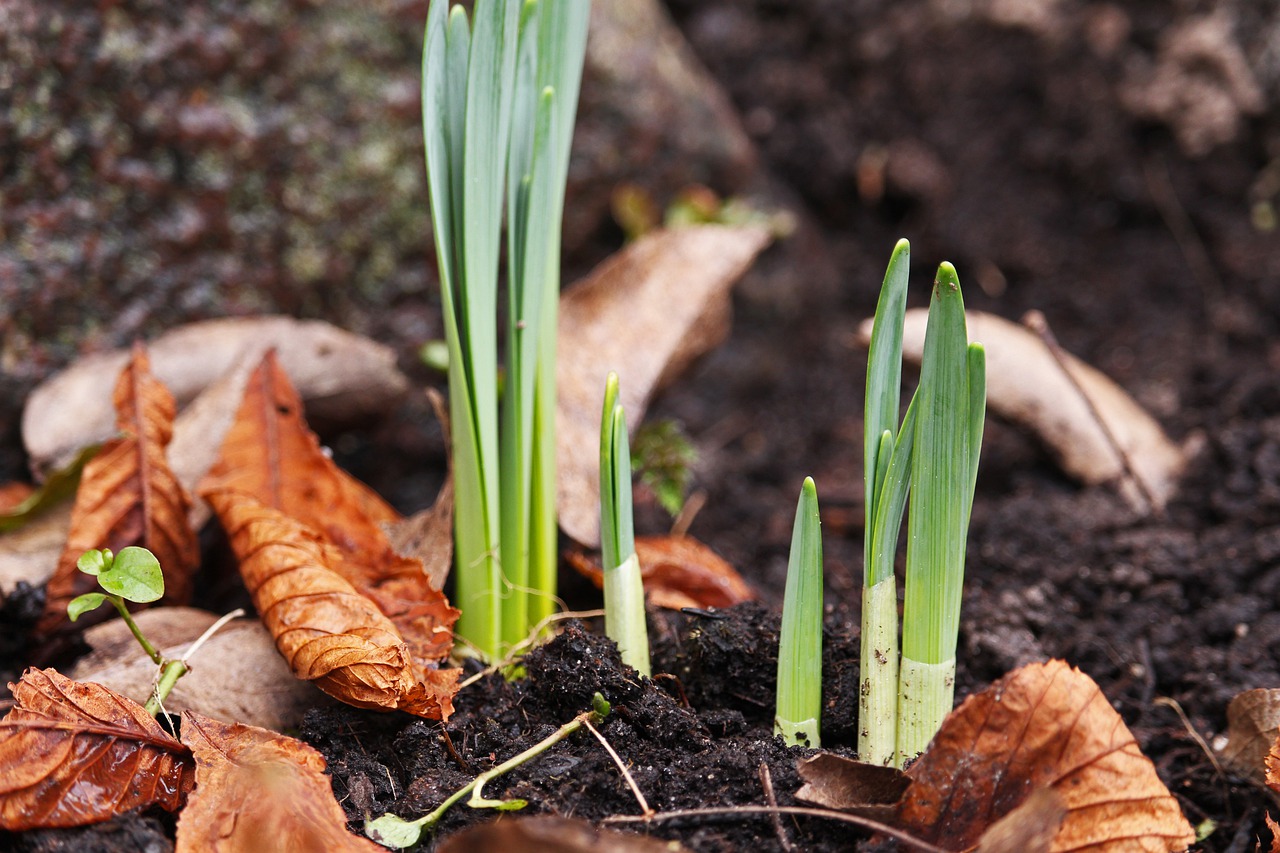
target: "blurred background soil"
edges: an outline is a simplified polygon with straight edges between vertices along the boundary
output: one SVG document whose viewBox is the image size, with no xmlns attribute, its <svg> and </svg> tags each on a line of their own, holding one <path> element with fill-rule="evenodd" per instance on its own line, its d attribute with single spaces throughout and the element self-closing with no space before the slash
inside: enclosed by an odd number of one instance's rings
<svg viewBox="0 0 1280 853">
<path fill-rule="evenodd" d="M 652 414 L 679 420 L 699 451 L 694 484 L 708 499 L 690 530 L 732 561 L 770 602 L 779 599 L 795 498 L 804 475 L 816 477 L 824 513 L 829 603 L 856 602 L 861 552 L 861 389 L 866 363 L 853 338 L 857 323 L 871 314 L 893 240 L 909 237 L 916 262 L 912 304 L 923 304 L 932 267 L 948 259 L 959 269 L 969 306 L 1013 318 L 1038 308 L 1064 347 L 1115 378 L 1177 438 L 1203 446 L 1165 517 L 1137 518 L 1109 487 L 1083 488 L 1065 477 L 1033 439 L 995 420 L 988 426 L 973 518 L 960 659 L 961 683 L 978 687 L 1025 660 L 1062 656 L 1101 683 L 1196 824 L 1210 816 L 1220 823 L 1203 850 L 1251 850 L 1265 798 L 1227 792 L 1162 696 L 1176 700 L 1209 741 L 1224 731 L 1226 702 L 1245 688 L 1280 687 L 1280 3 L 1242 0 L 900 0 L 597 0 L 571 176 L 565 243 L 572 278 L 623 244 L 609 208 L 618 185 L 634 185 L 661 209 L 692 184 L 790 214 L 796 231 L 769 252 L 736 292 L 737 323 L 730 341 L 663 397 Z M 441 333 L 423 176 L 417 74 L 425 0 L 164 3 L 148 0 L 54 8 L 37 0 L 13 0 L 0 15 L 0 481 L 23 475 L 17 416 L 29 388 L 78 356 L 204 317 L 271 312 L 326 319 L 391 344 L 418 381 L 439 381 L 415 364 L 417 347 Z M 406 511 L 429 504 L 443 469 L 443 444 L 423 402 L 415 397 L 377 431 L 329 437 L 340 458 Z"/>
</svg>

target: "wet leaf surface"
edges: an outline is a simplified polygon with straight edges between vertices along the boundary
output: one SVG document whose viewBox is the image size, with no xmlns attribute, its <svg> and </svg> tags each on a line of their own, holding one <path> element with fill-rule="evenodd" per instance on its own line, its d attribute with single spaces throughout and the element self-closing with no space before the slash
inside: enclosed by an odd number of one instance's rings
<svg viewBox="0 0 1280 853">
<path fill-rule="evenodd" d="M 654 232 L 616 253 L 562 295 L 560 310 L 557 375 L 558 395 L 557 428 L 558 463 L 557 502 L 561 528 L 573 539 L 592 548 L 599 544 L 598 459 L 580 448 L 597 446 L 605 379 L 610 370 L 619 374 L 622 401 L 632 428 L 639 424 L 653 395 L 701 355 L 721 343 L 728 333 L 730 320 L 729 290 L 769 241 L 768 231 L 759 227 L 699 226 Z"/>
<path fill-rule="evenodd" d="M 131 361 L 115 383 L 116 424 L 121 436 L 106 443 L 98 454 L 86 464 L 76 494 L 68 537 L 48 587 L 46 606 L 37 630 L 48 632 L 67 624 L 66 606 L 74 597 L 97 589 L 96 579 L 77 570 L 76 564 L 83 551 L 108 548 L 117 553 L 132 545 L 149 549 L 162 565 L 165 587 L 164 602 L 185 603 L 190 597 L 193 573 L 199 562 L 198 542 L 186 518 L 191 501 L 169 467 L 165 450 L 172 436 L 176 407 L 171 393 L 151 374 L 147 353 L 139 346 L 134 349 Z M 105 608 L 96 614 L 98 622 L 114 611 Z"/>
<path fill-rule="evenodd" d="M 1229 767 L 1260 782 L 1264 780 L 1266 773 L 1265 765 L 1268 754 L 1280 733 L 1280 688 L 1261 688 L 1242 692 L 1232 700 L 1227 709 L 1228 741 L 1221 754 L 1222 762 Z"/>
<path fill-rule="evenodd" d="M 176 849 L 179 853 L 258 853 L 269 850 L 285 853 L 373 853 L 382 847 L 346 831 L 346 818 L 334 797 L 323 757 L 312 748 L 298 740 L 251 726 L 222 723 L 197 713 L 185 714 L 180 735 L 194 756 L 196 785 L 178 822 Z"/>
<path fill-rule="evenodd" d="M 654 605 L 670 609 L 730 607 L 735 604 L 755 599 L 755 593 L 732 566 L 707 546 L 690 536 L 649 536 L 636 538 L 635 545 L 640 564 L 646 598 Z M 599 563 L 571 550 L 566 556 L 570 564 L 598 587 L 602 587 L 603 577 Z"/>
<path fill-rule="evenodd" d="M 1177 804 L 1115 710 L 1092 679 L 1061 661 L 1024 666 L 966 701 L 949 716 L 927 750 L 907 774 L 913 779 L 898 814 L 902 826 L 925 840 L 954 851 L 975 845 L 989 826 L 1021 805 L 1033 789 L 1050 786 L 1061 795 L 1068 813 L 1050 848 L 1055 851 L 1182 851 L 1196 837 Z"/>
<path fill-rule="evenodd" d="M 171 811 L 179 807 L 192 783 L 193 766 L 188 749 L 166 732 L 142 706 L 101 686 L 71 681 L 53 670 L 28 670 L 18 684 L 11 685 L 16 705 L 0 723 L 0 826 L 11 831 L 42 827 L 66 827 L 98 822 L 142 806 L 159 805 Z"/>
</svg>

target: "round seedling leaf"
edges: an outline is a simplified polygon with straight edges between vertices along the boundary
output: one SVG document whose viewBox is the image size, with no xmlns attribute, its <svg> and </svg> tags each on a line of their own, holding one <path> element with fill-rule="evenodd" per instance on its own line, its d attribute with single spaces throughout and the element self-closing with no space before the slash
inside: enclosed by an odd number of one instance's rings
<svg viewBox="0 0 1280 853">
<path fill-rule="evenodd" d="M 110 551 L 92 549 L 83 553 L 77 561 L 77 567 L 79 571 L 92 576 L 97 576 L 110 568 L 112 560 Z"/>
<path fill-rule="evenodd" d="M 69 602 L 67 606 L 68 616 L 71 621 L 76 621 L 81 614 L 95 610 L 106 600 L 106 596 L 102 593 L 93 592 L 80 595 Z"/>
<path fill-rule="evenodd" d="M 393 814 L 385 814 L 375 820 L 367 821 L 365 827 L 366 836 L 385 847 L 393 849 L 403 849 L 418 843 L 423 827 L 421 823 L 414 821 L 407 821 Z"/>
<path fill-rule="evenodd" d="M 164 582 L 161 568 L 156 556 L 144 548 L 132 546 L 123 549 L 115 557 L 112 567 L 99 576 L 99 583 L 103 589 L 136 603 L 146 603 L 158 600 L 164 593 Z"/>
</svg>

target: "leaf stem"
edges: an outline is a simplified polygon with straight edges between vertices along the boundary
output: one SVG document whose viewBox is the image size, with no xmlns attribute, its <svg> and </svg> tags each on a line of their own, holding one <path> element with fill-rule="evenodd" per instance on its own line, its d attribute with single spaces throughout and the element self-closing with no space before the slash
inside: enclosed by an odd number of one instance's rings
<svg viewBox="0 0 1280 853">
<path fill-rule="evenodd" d="M 104 597 L 111 602 L 138 642 L 153 662 L 160 666 L 164 666 L 165 660 L 161 654 L 146 638 L 128 610 L 122 597 L 111 593 L 103 593 Z"/>
</svg>

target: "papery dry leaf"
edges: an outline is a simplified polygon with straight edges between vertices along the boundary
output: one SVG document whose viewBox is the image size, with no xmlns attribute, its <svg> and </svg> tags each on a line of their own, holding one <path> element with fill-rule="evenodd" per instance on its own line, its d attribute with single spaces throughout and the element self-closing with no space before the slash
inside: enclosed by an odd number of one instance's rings
<svg viewBox="0 0 1280 853">
<path fill-rule="evenodd" d="M 373 601 L 391 620 L 420 663 L 445 658 L 452 648 L 452 626 L 458 617 L 418 560 L 400 556 L 392 548 L 382 525 L 400 520 L 400 516 L 373 491 L 338 468 L 320 446 L 303 419 L 302 402 L 274 355 L 269 352 L 248 380 L 243 402 L 225 439 L 219 458 L 202 484 L 201 491 L 232 491 L 244 494 L 316 531 L 337 550 L 327 555 L 325 564 Z"/>
<path fill-rule="evenodd" d="M 1051 850 L 1054 839 L 1067 813 L 1066 805 L 1061 795 L 1051 788 L 1041 788 L 1036 790 L 1017 807 L 991 825 L 983 834 L 974 853 L 1047 853 Z"/>
<path fill-rule="evenodd" d="M 1021 804 L 1033 789 L 1052 786 L 1063 798 L 1069 811 L 1050 848 L 1054 851 L 1182 851 L 1195 840 L 1195 833 L 1125 725 L 1092 679 L 1061 661 L 1022 666 L 981 693 L 970 697 L 946 719 L 932 743 L 908 774 L 913 779 L 899 811 L 899 823 L 914 835 L 950 850 L 964 850 L 974 845 L 989 826 Z"/>
<path fill-rule="evenodd" d="M 158 337 L 149 347 L 156 375 L 183 406 L 225 373 L 246 353 L 253 353 L 256 360 L 269 349 L 277 349 L 285 368 L 307 401 L 313 421 L 346 425 L 386 410 L 403 396 L 409 383 L 396 367 L 392 349 L 324 323 L 273 316 L 211 320 L 178 327 Z M 33 466 L 42 472 L 57 466 L 84 446 L 108 439 L 114 431 L 109 388 L 128 360 L 127 352 L 115 351 L 85 357 L 37 387 L 27 400 L 22 419 L 23 439 Z"/>
<path fill-rule="evenodd" d="M 193 763 L 186 747 L 167 733 L 142 706 L 101 686 L 71 681 L 53 670 L 28 670 L 12 689 L 15 705 L 0 723 L 0 827 L 8 831 L 75 826 L 103 821 L 132 809 L 152 805 L 176 811 L 193 781 Z"/>
<path fill-rule="evenodd" d="M 911 780 L 898 768 L 855 761 L 832 753 L 821 752 L 816 755 L 796 762 L 797 770 L 804 782 L 796 794 L 797 799 L 825 807 L 849 812 L 884 822 L 889 821 L 894 815 Z"/>
<path fill-rule="evenodd" d="M 545 853 L 664 853 L 682 853 L 688 849 L 677 842 L 599 828 L 583 820 L 556 816 L 533 817 L 508 819 L 477 825 L 452 835 L 437 847 L 438 853 Z"/>
<path fill-rule="evenodd" d="M 164 603 L 185 603 L 190 597 L 193 573 L 199 562 L 198 542 L 186 516 L 191 502 L 167 464 L 165 449 L 171 438 L 176 408 L 172 395 L 150 372 L 146 352 L 138 345 L 129 364 L 116 383 L 114 395 L 118 429 L 123 435 L 106 443 L 98 454 L 85 465 L 72 511 L 70 531 L 53 577 L 49 580 L 45 610 L 36 629 L 46 633 L 69 623 L 66 606 L 74 597 L 98 589 L 96 579 L 77 570 L 76 562 L 86 550 L 108 548 L 117 553 L 127 546 L 147 547 L 161 563 L 165 582 Z M 110 617 L 109 607 L 82 617 L 92 623 Z"/>
<path fill-rule="evenodd" d="M 1273 820 L 1268 811 L 1264 816 L 1267 825 L 1273 836 L 1270 849 L 1270 853 L 1280 853 L 1280 824 Z"/>
<path fill-rule="evenodd" d="M 315 749 L 296 739 L 252 726 L 225 724 L 194 712 L 184 715 L 180 737 L 194 754 L 196 785 L 178 821 L 175 853 L 374 853 L 385 849 L 347 831 L 344 811 L 335 800 L 323 757 Z"/>
<path fill-rule="evenodd" d="M 383 525 L 390 545 L 397 554 L 419 561 L 433 589 L 441 590 L 452 566 L 453 548 L 454 488 L 451 472 L 442 485 L 432 506 L 404 520 Z"/>
<path fill-rule="evenodd" d="M 1266 774 L 1264 766 L 1268 753 L 1280 732 L 1280 688 L 1260 688 L 1243 692 L 1232 699 L 1227 710 L 1227 724 L 1228 741 L 1221 753 L 1221 759 L 1224 765 L 1259 782 L 1263 782 Z"/>
<path fill-rule="evenodd" d="M 55 571 L 66 542 L 71 523 L 72 507 L 68 502 L 42 514 L 17 530 L 0 534 L 0 597 L 8 597 L 20 581 L 36 588 L 45 585 Z"/>
<path fill-rule="evenodd" d="M 316 531 L 241 492 L 222 490 L 205 493 L 221 522 L 240 561 L 241 574 L 262 619 L 294 674 L 341 701 L 360 707 L 388 710 L 397 709 L 432 719 L 445 719 L 452 711 L 452 696 L 456 692 L 459 670 L 426 669 L 413 655 L 390 619 L 331 567 L 344 559 L 336 547 L 326 542 Z"/>
<path fill-rule="evenodd" d="M 698 540 L 688 535 L 636 537 L 635 543 L 646 598 L 654 605 L 670 609 L 727 607 L 756 598 L 755 593 L 730 564 Z M 603 585 L 603 574 L 599 563 L 576 551 L 566 553 L 568 563 L 600 589 Z"/>
<path fill-rule="evenodd" d="M 1184 451 L 1167 437 L 1160 425 L 1114 382 L 1099 371 L 1060 349 L 1062 363 L 1041 337 L 1024 326 L 984 312 L 968 311 L 966 315 L 969 339 L 982 342 L 986 350 L 988 403 L 993 412 L 1025 427 L 1040 437 L 1068 474 L 1090 484 L 1119 482 L 1124 496 L 1137 511 L 1150 511 L 1144 494 L 1148 494 L 1160 510 L 1174 492 L 1186 462 Z M 928 310 L 914 308 L 906 313 L 903 343 L 904 359 L 916 365 L 920 363 Z M 858 335 L 864 346 L 869 342 L 872 321 L 862 323 Z M 1124 451 L 1140 486 L 1129 478 L 1116 445 Z M 1086 402 L 1076 385 L 1089 396 Z"/>
<path fill-rule="evenodd" d="M 1265 761 L 1266 776 L 1265 779 L 1267 785 L 1278 793 L 1280 793 L 1280 736 L 1273 742 Z"/>
<path fill-rule="evenodd" d="M 191 671 L 178 681 L 164 702 L 165 710 L 177 714 L 191 709 L 208 716 L 276 730 L 298 726 L 304 713 L 327 700 L 311 683 L 294 678 L 275 646 L 271 636 L 256 617 L 230 620 L 204 643 L 190 662 Z M 78 662 L 69 674 L 73 679 L 101 684 L 120 694 L 133 697 L 149 696 L 158 667 L 143 653 L 123 620 L 113 620 L 85 631 L 84 639 L 93 651 Z M 218 619 L 215 614 L 187 607 L 165 607 L 143 610 L 134 618 L 142 632 L 167 659 L 181 659 L 193 642 Z"/>
<path fill-rule="evenodd" d="M 598 464 L 595 454 L 581 451 L 598 445 L 600 417 L 606 376 L 612 370 L 620 377 L 620 397 L 632 428 L 638 425 L 654 393 L 727 336 L 730 319 L 730 288 L 769 241 L 769 233 L 761 227 L 709 225 L 654 232 L 624 248 L 563 294 L 560 307 L 557 376 L 557 439 L 558 455 L 557 506 L 560 526 L 570 537 L 589 548 L 599 545 Z"/>
</svg>

